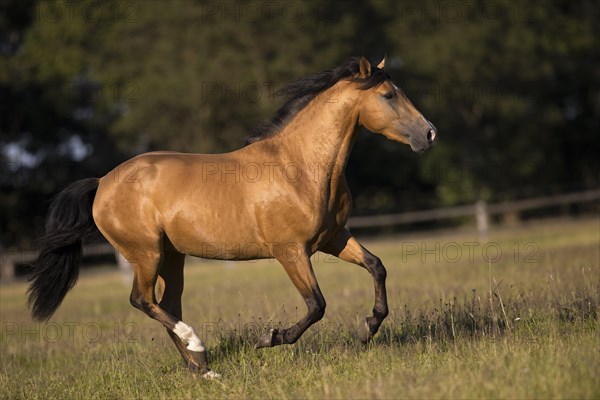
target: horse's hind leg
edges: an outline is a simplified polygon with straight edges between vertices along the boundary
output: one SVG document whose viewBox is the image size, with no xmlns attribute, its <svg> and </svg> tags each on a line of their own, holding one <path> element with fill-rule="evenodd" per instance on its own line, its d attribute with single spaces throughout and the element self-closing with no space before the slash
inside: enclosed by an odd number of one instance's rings
<svg viewBox="0 0 600 400">
<path fill-rule="evenodd" d="M 275 258 L 283 265 L 290 278 L 304 299 L 308 309 L 306 316 L 291 327 L 280 332 L 277 330 L 273 329 L 266 335 L 262 337 L 256 345 L 256 348 L 270 347 L 283 344 L 290 344 L 295 343 L 306 330 L 310 326 L 324 317 L 326 304 L 317 282 L 308 254 L 304 251 L 299 252 L 292 252 L 286 255 L 280 255 Z"/>
<path fill-rule="evenodd" d="M 159 250 L 149 250 L 142 246 L 135 246 L 138 250 L 134 260 L 130 260 L 134 269 L 134 282 L 130 300 L 132 305 L 141 310 L 152 318 L 162 323 L 169 331 L 174 333 L 183 343 L 187 343 L 185 359 L 193 365 L 192 370 L 201 372 L 205 377 L 210 378 L 219 376 L 209 369 L 205 349 L 203 344 L 192 328 L 165 310 L 157 304 L 154 290 L 160 267 L 162 255 Z M 165 296 L 173 302 L 173 295 L 168 293 L 168 281 L 165 279 L 165 290 L 161 301 L 168 305 L 170 301 L 165 301 Z M 164 267 L 171 265 L 170 255 L 165 255 L 164 259 L 170 261 Z M 179 289 L 171 289 L 176 293 Z M 171 303 L 169 307 L 176 308 Z M 178 342 L 175 344 L 179 347 Z"/>
<path fill-rule="evenodd" d="M 163 310 L 179 320 L 182 320 L 182 314 L 181 297 L 183 292 L 184 280 L 183 269 L 184 265 L 185 255 L 180 253 L 170 252 L 165 254 L 159 272 L 163 287 L 159 296 L 159 305 Z M 175 344 L 185 363 L 193 372 L 199 372 L 196 363 L 189 351 L 187 350 L 186 345 L 176 333 L 172 330 L 167 328 L 167 332 Z"/>
</svg>

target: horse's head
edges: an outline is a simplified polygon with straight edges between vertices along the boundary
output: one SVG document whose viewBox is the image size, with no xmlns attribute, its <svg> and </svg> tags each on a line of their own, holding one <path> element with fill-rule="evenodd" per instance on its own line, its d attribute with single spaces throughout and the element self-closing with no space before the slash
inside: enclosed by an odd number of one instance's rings
<svg viewBox="0 0 600 400">
<path fill-rule="evenodd" d="M 362 91 L 359 106 L 359 124 L 373 132 L 381 134 L 390 139 L 404 143 L 409 144 L 414 151 L 423 151 L 431 147 L 435 142 L 437 131 L 434 125 L 425 118 L 414 106 L 399 87 L 390 80 L 385 78 L 382 83 Z M 370 62 L 363 57 L 359 63 L 359 80 L 367 81 L 374 73 L 383 73 L 385 59 L 376 67 L 371 66 Z"/>
</svg>

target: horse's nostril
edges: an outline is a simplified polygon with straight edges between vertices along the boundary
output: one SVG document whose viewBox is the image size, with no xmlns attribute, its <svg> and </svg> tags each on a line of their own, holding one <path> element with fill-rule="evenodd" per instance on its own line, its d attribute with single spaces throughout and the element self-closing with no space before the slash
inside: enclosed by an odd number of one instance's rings
<svg viewBox="0 0 600 400">
<path fill-rule="evenodd" d="M 432 143 L 434 141 L 436 134 L 436 132 L 432 129 L 430 129 L 427 134 L 427 139 L 429 143 Z"/>
</svg>

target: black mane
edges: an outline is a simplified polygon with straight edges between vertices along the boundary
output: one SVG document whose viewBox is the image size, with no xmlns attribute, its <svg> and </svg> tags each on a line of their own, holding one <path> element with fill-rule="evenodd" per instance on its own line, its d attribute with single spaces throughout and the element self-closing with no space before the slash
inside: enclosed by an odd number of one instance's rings
<svg viewBox="0 0 600 400">
<path fill-rule="evenodd" d="M 286 101 L 283 106 L 278 109 L 272 119 L 259 125 L 252 131 L 251 136 L 246 139 L 246 144 L 253 143 L 275 135 L 278 132 L 301 110 L 320 93 L 331 87 L 342 79 L 350 78 L 351 81 L 361 83 L 360 89 L 365 90 L 371 88 L 389 79 L 389 75 L 382 70 L 372 65 L 371 68 L 371 75 L 366 78 L 358 78 L 360 57 L 350 57 L 342 63 L 336 66 L 316 74 L 305 77 L 292 82 L 283 88 L 274 93 L 278 96 L 285 95 Z"/>
</svg>

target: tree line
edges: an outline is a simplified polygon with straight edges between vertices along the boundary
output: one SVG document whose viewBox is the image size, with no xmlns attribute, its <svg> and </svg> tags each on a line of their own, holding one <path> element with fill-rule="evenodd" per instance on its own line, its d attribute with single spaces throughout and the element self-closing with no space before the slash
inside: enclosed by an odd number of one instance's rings
<svg viewBox="0 0 600 400">
<path fill-rule="evenodd" d="M 147 151 L 223 152 L 241 147 L 252 128 L 271 116 L 284 100 L 274 94 L 289 81 L 331 67 L 350 55 L 364 55 L 375 61 L 386 55 L 388 72 L 422 113 L 438 127 L 440 143 L 425 155 L 414 155 L 409 148 L 368 132 L 359 133 L 346 173 L 353 192 L 355 215 L 405 211 L 484 200 L 496 201 L 599 186 L 599 95 L 598 7 L 594 1 L 378 1 L 190 1 L 18 1 L 2 2 L 0 17 L 0 161 L 2 165 L 0 208 L 2 243 L 5 247 L 32 247 L 34 237 L 41 232 L 49 198 L 72 180 L 102 175 L 130 156 Z"/>
</svg>

